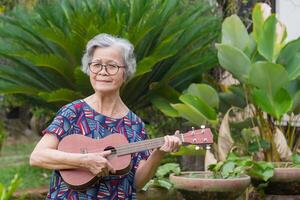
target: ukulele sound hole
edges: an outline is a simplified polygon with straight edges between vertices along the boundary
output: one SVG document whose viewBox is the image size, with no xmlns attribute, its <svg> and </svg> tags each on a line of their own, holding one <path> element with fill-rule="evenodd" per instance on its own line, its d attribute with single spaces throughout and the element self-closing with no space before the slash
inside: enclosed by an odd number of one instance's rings
<svg viewBox="0 0 300 200">
<path fill-rule="evenodd" d="M 104 151 L 111 150 L 112 154 L 116 154 L 116 150 L 115 147 L 109 146 L 105 148 Z"/>
</svg>

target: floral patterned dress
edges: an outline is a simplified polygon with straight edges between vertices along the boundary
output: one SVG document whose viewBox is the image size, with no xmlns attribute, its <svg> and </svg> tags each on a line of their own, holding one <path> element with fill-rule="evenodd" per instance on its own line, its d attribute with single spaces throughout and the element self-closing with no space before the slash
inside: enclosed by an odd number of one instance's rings
<svg viewBox="0 0 300 200">
<path fill-rule="evenodd" d="M 43 134 L 52 134 L 56 135 L 59 141 L 69 134 L 79 134 L 96 139 L 103 138 L 111 134 L 122 134 L 127 138 L 129 142 L 135 142 L 147 139 L 147 135 L 145 132 L 144 124 L 140 118 L 130 110 L 127 115 L 121 118 L 117 119 L 105 116 L 97 112 L 92 108 L 83 100 L 77 100 L 64 106 L 59 110 L 51 124 L 43 131 Z M 69 188 L 63 180 L 58 170 L 54 170 L 51 178 L 49 191 L 46 199 L 54 199 L 87 200 L 98 199 L 109 200 L 116 199 L 123 200 L 136 199 L 136 191 L 134 181 L 134 176 L 140 160 L 146 160 L 151 153 L 148 151 L 132 154 L 132 168 L 128 174 L 120 176 L 112 176 L 104 177 L 93 186 L 85 191 L 76 191 Z"/>
</svg>

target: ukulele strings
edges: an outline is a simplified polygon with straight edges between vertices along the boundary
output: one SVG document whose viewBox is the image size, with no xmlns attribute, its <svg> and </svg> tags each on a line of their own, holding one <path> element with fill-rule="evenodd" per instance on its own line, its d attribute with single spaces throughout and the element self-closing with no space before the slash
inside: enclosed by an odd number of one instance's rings
<svg viewBox="0 0 300 200">
<path fill-rule="evenodd" d="M 118 154 L 121 155 L 125 155 L 131 153 L 137 152 L 150 149 L 154 149 L 155 148 L 163 145 L 164 144 L 164 140 L 159 140 L 155 141 L 146 143 L 142 143 L 137 145 L 133 145 L 133 142 L 132 144 L 131 142 L 132 146 L 131 148 L 125 147 L 127 148 L 120 148 L 122 149 L 117 148 Z"/>
<path fill-rule="evenodd" d="M 159 146 L 163 144 L 164 142 L 164 138 L 162 137 L 158 138 L 150 139 L 148 140 L 140 141 L 132 143 L 124 144 L 117 147 L 113 147 L 117 150 L 117 154 L 122 154 L 120 155 L 128 154 L 140 151 L 154 148 Z M 91 154 L 100 150 L 102 151 L 104 149 L 96 148 L 90 148 L 92 149 L 88 149 Z"/>
</svg>

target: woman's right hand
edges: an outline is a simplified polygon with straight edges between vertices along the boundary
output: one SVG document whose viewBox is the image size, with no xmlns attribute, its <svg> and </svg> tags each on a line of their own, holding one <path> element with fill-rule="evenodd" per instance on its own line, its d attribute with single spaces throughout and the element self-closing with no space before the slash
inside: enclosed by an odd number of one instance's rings
<svg viewBox="0 0 300 200">
<path fill-rule="evenodd" d="M 110 162 L 107 159 L 107 155 L 108 157 L 111 153 L 111 151 L 104 151 L 100 153 L 90 153 L 86 154 L 87 158 L 83 161 L 85 162 L 85 166 L 90 172 L 99 177 L 109 176 L 110 173 L 115 173 L 115 171 L 112 166 Z"/>
</svg>

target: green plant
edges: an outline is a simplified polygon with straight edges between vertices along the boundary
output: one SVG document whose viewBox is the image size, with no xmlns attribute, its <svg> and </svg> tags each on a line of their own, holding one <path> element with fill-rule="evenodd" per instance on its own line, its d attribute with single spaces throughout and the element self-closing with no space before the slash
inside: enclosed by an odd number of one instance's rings
<svg viewBox="0 0 300 200">
<path fill-rule="evenodd" d="M 128 39 L 134 44 L 137 61 L 137 68 L 136 75 L 122 88 L 121 95 L 127 105 L 133 109 L 142 108 L 150 104 L 150 100 L 154 94 L 159 95 L 169 86 L 181 91 L 194 80 L 217 63 L 216 54 L 211 44 L 218 36 L 221 17 L 217 10 L 205 1 L 198 1 L 192 2 L 188 1 L 170 0 L 166 1 L 162 0 L 153 1 L 143 0 L 113 0 L 109 1 L 85 0 L 63 1 L 56 0 L 52 1 L 42 1 L 36 4 L 30 11 L 22 7 L 18 7 L 4 15 L 0 16 L 0 55 L 10 61 L 5 65 L 0 65 L 0 93 L 9 94 L 18 94 L 18 97 L 24 97 L 29 104 L 54 110 L 66 103 L 93 93 L 88 78 L 80 69 L 80 61 L 86 43 L 94 36 L 102 32 L 120 36 Z"/>
<path fill-rule="evenodd" d="M 187 121 L 183 123 L 186 127 L 190 127 L 189 130 L 194 126 L 199 127 L 202 125 L 210 125 L 212 131 L 216 136 L 216 131 L 217 125 L 219 121 L 217 112 L 219 105 L 219 99 L 218 94 L 215 89 L 210 86 L 206 84 L 197 84 L 193 83 L 188 86 L 181 94 L 177 91 L 171 88 L 161 96 L 155 96 L 152 100 L 153 105 L 157 107 L 161 112 L 170 117 L 176 117 L 185 119 Z M 197 156 L 201 156 L 205 155 L 205 151 L 202 149 L 200 149 L 194 145 L 190 145 L 186 146 L 181 146 L 178 152 L 171 154 L 175 156 L 190 155 Z"/>
<path fill-rule="evenodd" d="M 0 182 L 5 185 L 9 185 L 12 180 L 16 174 L 23 179 L 22 183 L 18 189 L 24 190 L 28 189 L 37 188 L 49 185 L 49 178 L 52 172 L 49 170 L 40 168 L 32 167 L 29 165 L 28 161 L 30 154 L 38 141 L 39 137 L 35 138 L 31 138 L 26 140 L 24 138 L 17 140 L 13 142 L 9 142 L 5 143 L 0 160 Z"/>
<path fill-rule="evenodd" d="M 5 133 L 4 125 L 3 121 L 0 120 L 0 155 L 1 155 L 4 142 L 7 136 L 6 131 Z"/>
<path fill-rule="evenodd" d="M 173 95 L 173 103 L 170 103 L 167 98 L 159 97 L 152 99 L 153 104 L 165 114 L 172 117 L 181 117 L 188 120 L 189 124 L 199 126 L 203 124 L 208 124 L 214 126 L 218 125 L 218 120 L 217 111 L 219 104 L 219 99 L 218 94 L 215 89 L 210 86 L 206 84 L 191 84 L 187 89 L 183 91 L 181 95 L 177 94 L 176 91 L 170 89 L 169 93 L 167 95 L 169 96 Z"/>
<path fill-rule="evenodd" d="M 255 7 L 252 14 L 253 24 L 253 32 L 249 34 L 238 16 L 233 15 L 225 19 L 222 25 L 222 42 L 216 45 L 218 52 L 218 56 L 219 62 L 224 69 L 229 71 L 240 83 L 233 88 L 239 88 L 243 91 L 240 95 L 245 103 L 250 106 L 250 116 L 251 122 L 250 126 L 246 126 L 243 128 L 251 128 L 257 126 L 259 129 L 259 136 L 269 144 L 263 150 L 266 161 L 276 161 L 280 160 L 280 156 L 276 147 L 275 135 L 277 134 L 281 127 L 276 125 L 275 121 L 280 121 L 284 113 L 299 113 L 300 75 L 299 65 L 300 39 L 295 40 L 287 43 L 285 42 L 286 34 L 286 27 L 270 12 L 271 8 L 266 4 L 258 3 Z M 290 136 L 288 144 L 292 145 L 296 134 L 286 133 Z"/>
<path fill-rule="evenodd" d="M 168 189 L 168 190 L 172 188 L 172 182 L 171 184 L 168 178 L 169 174 L 173 173 L 178 174 L 180 174 L 180 168 L 178 163 L 166 163 L 168 164 L 161 165 L 156 172 L 156 173 L 153 179 L 150 180 L 143 188 L 144 192 L 145 191 L 150 187 L 160 187 Z"/>
<path fill-rule="evenodd" d="M 24 0 L 26 1 L 22 0 L 1 0 L 0 3 L 0 13 L 6 12 L 14 8 L 16 5 L 21 4 L 29 8 L 33 6 L 37 1 L 38 0 Z"/>
<path fill-rule="evenodd" d="M 34 168 L 30 166 L 26 163 L 27 164 L 22 164 L 22 162 L 15 161 L 15 163 L 10 163 L 10 161 L 6 160 L 2 160 L 2 162 L 4 162 L 11 164 L 8 166 L 1 166 L 1 172 L 0 179 L 1 177 L 1 182 L 5 184 L 9 184 L 10 180 L 14 177 L 14 174 L 18 174 L 23 180 L 21 186 L 20 184 L 20 189 L 29 189 L 41 187 L 49 185 L 49 176 L 50 178 L 52 172 L 49 170 L 37 168 Z M 27 159 L 22 159 L 25 161 L 23 162 L 28 162 L 28 157 Z"/>
<path fill-rule="evenodd" d="M 142 118 L 145 123 L 147 132 L 150 138 L 155 138 L 163 136 L 167 134 L 174 134 L 175 130 L 182 130 L 183 126 L 182 125 L 182 119 L 174 118 L 169 118 L 166 116 L 161 114 L 161 113 L 158 109 L 153 106 L 149 106 L 149 107 L 136 111 L 138 115 Z"/>
<path fill-rule="evenodd" d="M 214 179 L 215 178 L 232 178 L 239 177 L 243 174 L 246 174 L 257 179 L 260 179 L 264 181 L 267 181 L 273 176 L 274 172 L 274 165 L 271 163 L 263 161 L 253 161 L 253 158 L 246 156 L 245 157 L 237 156 L 233 153 L 229 153 L 226 159 L 226 160 L 218 162 L 219 163 L 209 165 L 209 170 L 213 172 Z"/>
<path fill-rule="evenodd" d="M 292 157 L 293 165 L 296 167 L 300 167 L 300 155 L 296 153 L 293 153 Z"/>
<path fill-rule="evenodd" d="M 15 174 L 14 178 L 11 180 L 10 185 L 6 187 L 2 184 L 0 182 L 0 200 L 9 200 L 11 199 L 13 194 L 20 185 L 22 183 L 22 179 L 17 175 L 19 174 Z"/>
</svg>

